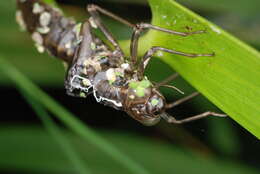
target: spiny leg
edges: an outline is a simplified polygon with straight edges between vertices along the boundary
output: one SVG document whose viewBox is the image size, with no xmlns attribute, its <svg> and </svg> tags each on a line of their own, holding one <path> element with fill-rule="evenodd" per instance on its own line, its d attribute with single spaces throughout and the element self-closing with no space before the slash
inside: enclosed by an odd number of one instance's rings
<svg viewBox="0 0 260 174">
<path fill-rule="evenodd" d="M 84 90 L 84 94 L 88 95 L 89 94 L 88 90 L 92 87 L 90 86 L 86 86 L 81 83 L 85 80 L 89 81 L 86 78 L 81 76 L 82 71 L 85 67 L 84 62 L 86 58 L 91 57 L 94 53 L 90 43 L 94 42 L 94 39 L 92 33 L 92 29 L 88 21 L 87 21 L 81 26 L 80 33 L 81 38 L 82 36 L 81 43 L 77 48 L 74 55 L 73 60 L 71 64 L 69 69 L 68 69 L 65 81 L 65 86 L 67 94 L 74 96 L 80 97 Z M 73 91 L 75 90 L 79 92 L 77 92 Z"/>
<path fill-rule="evenodd" d="M 214 56 L 214 53 L 210 54 L 200 54 L 190 53 L 186 53 L 174 50 L 161 47 L 156 46 L 151 48 L 150 48 L 145 54 L 142 60 L 139 65 L 138 70 L 138 78 L 141 79 L 143 78 L 144 72 L 145 69 L 150 60 L 154 54 L 158 51 L 162 51 L 167 52 L 173 54 L 184 56 L 189 57 L 187 58 L 192 58 L 205 56 L 207 57 Z"/>
<path fill-rule="evenodd" d="M 205 30 L 201 30 L 192 32 L 180 32 L 163 28 L 146 23 L 139 23 L 141 24 L 137 24 L 134 28 L 134 31 L 132 35 L 130 49 L 131 59 L 131 63 L 132 61 L 134 66 L 137 62 L 137 53 L 139 37 L 140 37 L 142 31 L 144 31 L 144 29 L 153 29 L 159 31 L 165 32 L 171 34 L 182 36 L 187 36 L 195 34 L 205 33 Z"/>
<path fill-rule="evenodd" d="M 112 18 L 113 19 L 126 25 L 133 28 L 135 25 L 124 19 L 116 15 L 109 11 L 107 11 L 107 10 L 100 7 L 94 4 L 91 4 L 87 6 L 88 10 L 89 11 L 90 11 L 94 10 L 99 12 L 103 14 Z"/>
<path fill-rule="evenodd" d="M 217 113 L 215 112 L 208 111 L 185 119 L 180 120 L 176 120 L 173 116 L 167 115 L 169 114 L 163 113 L 162 112 L 161 117 L 164 118 L 167 122 L 176 124 L 180 124 L 196 120 L 204 118 L 208 116 L 226 117 L 228 115 L 224 114 Z M 187 96 L 172 103 L 168 104 L 167 104 L 166 108 L 168 109 L 174 107 L 187 101 L 194 97 L 198 96 L 201 93 L 197 92 L 195 92 Z"/>
<path fill-rule="evenodd" d="M 148 29 L 153 29 L 159 31 L 165 32 L 171 34 L 183 36 L 187 36 L 195 34 L 199 34 L 207 32 L 204 30 L 200 30 L 192 32 L 180 32 L 173 30 L 168 29 L 157 26 L 147 23 L 140 23 L 139 26 L 139 28 Z"/>
<path fill-rule="evenodd" d="M 221 114 L 213 112 L 208 111 L 206 112 L 205 112 L 201 114 L 196 115 L 185 119 L 179 120 L 178 120 L 172 116 L 168 115 L 169 114 L 163 113 L 162 112 L 161 117 L 167 121 L 169 123 L 180 124 L 196 120 L 204 118 L 210 116 L 224 117 L 228 116 L 224 114 Z"/>
<path fill-rule="evenodd" d="M 93 21 L 98 28 L 100 28 L 100 29 L 106 37 L 111 43 L 115 48 L 115 49 L 119 51 L 123 54 L 123 53 L 118 43 L 115 38 L 114 38 L 112 34 L 105 26 L 102 22 L 98 12 L 99 12 L 113 18 L 114 19 L 122 23 L 131 27 L 135 26 L 134 25 L 127 21 L 115 15 L 114 14 L 103 9 L 98 6 L 92 4 L 87 6 L 87 10 L 91 16 Z"/>
<path fill-rule="evenodd" d="M 89 57 L 93 54 L 93 48 L 92 50 L 91 45 L 90 43 L 94 42 L 94 38 L 92 33 L 92 29 L 90 24 L 89 21 L 85 21 L 83 25 L 81 27 L 80 35 L 82 36 L 82 40 L 80 46 L 77 51 L 77 53 L 74 58 L 74 59 Z"/>
<path fill-rule="evenodd" d="M 189 95 L 174 102 L 167 104 L 166 108 L 168 108 L 166 109 L 172 108 L 189 100 L 193 98 L 194 97 L 198 96 L 200 93 L 199 92 L 195 92 Z"/>
</svg>

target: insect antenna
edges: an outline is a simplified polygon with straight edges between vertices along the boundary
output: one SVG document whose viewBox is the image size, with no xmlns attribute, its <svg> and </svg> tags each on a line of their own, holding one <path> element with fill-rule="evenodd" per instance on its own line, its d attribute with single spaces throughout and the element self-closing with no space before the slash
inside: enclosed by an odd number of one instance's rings
<svg viewBox="0 0 260 174">
<path fill-rule="evenodd" d="M 162 81 L 158 83 L 155 83 L 154 88 L 159 89 L 157 88 L 164 87 L 165 87 L 173 89 L 177 91 L 182 94 L 184 94 L 184 92 L 176 87 L 172 85 L 167 85 L 167 84 L 177 78 L 179 75 L 178 73 L 174 73 L 174 74 L 168 77 Z"/>
<path fill-rule="evenodd" d="M 172 85 L 163 85 L 165 84 L 155 87 L 158 89 L 160 87 L 164 87 L 173 89 L 177 91 L 182 94 L 184 94 L 184 92 L 176 87 Z"/>
<path fill-rule="evenodd" d="M 160 82 L 155 85 L 155 88 L 158 88 L 160 86 L 165 85 L 177 78 L 179 75 L 178 73 L 175 73 L 173 74 Z"/>
</svg>

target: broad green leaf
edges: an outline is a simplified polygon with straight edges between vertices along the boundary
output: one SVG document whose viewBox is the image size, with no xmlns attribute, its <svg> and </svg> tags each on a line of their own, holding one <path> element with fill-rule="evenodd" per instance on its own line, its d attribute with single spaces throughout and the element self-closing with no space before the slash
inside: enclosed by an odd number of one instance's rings
<svg viewBox="0 0 260 174">
<path fill-rule="evenodd" d="M 234 13 L 234 12 L 241 16 L 252 15 L 254 16 L 260 13 L 259 12 L 260 1 L 256 0 L 250 0 L 250 3 L 247 3 L 247 1 L 241 0 L 233 0 L 229 1 L 223 0 L 216 0 L 212 2 L 213 1 L 203 0 L 190 1 L 188 0 L 179 0 L 178 2 L 192 5 L 196 7 L 198 7 L 198 6 L 204 9 L 206 9 L 204 8 L 210 9 L 215 12 L 215 11 L 224 12 L 230 12 L 230 11 Z"/>
<path fill-rule="evenodd" d="M 160 46 L 185 52 L 198 53 L 215 53 L 215 57 L 203 57 L 191 59 L 183 56 L 171 55 L 166 53 L 162 53 L 157 57 L 166 62 L 194 87 L 233 119 L 257 137 L 260 138 L 260 112 L 259 108 L 260 102 L 260 53 L 215 25 L 192 12 L 172 0 L 149 0 L 151 7 L 153 16 L 152 21 L 153 24 L 166 28 L 185 32 L 201 30 L 206 30 L 206 33 L 189 36 L 188 37 L 176 36 L 156 31 L 150 31 L 141 39 L 139 44 L 140 48 L 140 57 L 149 47 L 156 46 Z M 124 47 L 128 44 L 123 43 Z"/>
</svg>

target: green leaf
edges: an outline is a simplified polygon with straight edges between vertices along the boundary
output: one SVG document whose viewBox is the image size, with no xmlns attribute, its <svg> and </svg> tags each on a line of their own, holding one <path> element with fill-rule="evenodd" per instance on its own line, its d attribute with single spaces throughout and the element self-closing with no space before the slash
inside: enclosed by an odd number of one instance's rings
<svg viewBox="0 0 260 174">
<path fill-rule="evenodd" d="M 56 1 L 54 0 L 44 0 L 42 1 L 48 4 L 53 6 L 57 6 Z"/>
<path fill-rule="evenodd" d="M 247 1 L 241 0 L 232 1 L 220 0 L 216 0 L 212 2 L 213 1 L 203 0 L 190 1 L 188 0 L 181 0 L 178 2 L 188 4 L 196 7 L 200 7 L 203 9 L 210 9 L 214 12 L 218 11 L 219 13 L 224 12 L 227 16 L 227 11 L 232 13 L 236 13 L 236 15 L 244 16 L 249 15 L 255 15 L 259 14 L 259 11 L 260 1 L 256 0 L 250 0 L 250 3 L 245 2 Z"/>
<path fill-rule="evenodd" d="M 242 163 L 231 162 L 224 159 L 212 159 L 211 156 L 207 156 L 194 154 L 164 141 L 158 141 L 157 139 L 144 137 L 139 134 L 128 133 L 123 131 L 117 131 L 106 130 L 97 133 L 102 135 L 122 151 L 123 151 L 130 157 L 134 159 L 137 163 L 141 164 L 155 174 L 161 174 L 174 173 L 178 174 L 184 173 L 201 174 L 210 172 L 212 174 L 241 174 L 258 174 L 259 170 L 247 167 Z M 20 125 L 14 125 L 0 124 L 0 155 L 5 158 L 0 158 L 0 169 L 4 169 L 8 172 L 10 168 L 17 171 L 25 173 L 76 173 L 72 170 L 72 166 L 65 160 L 64 154 L 57 145 L 53 139 L 49 136 L 45 130 L 39 127 L 28 124 L 22 126 Z M 120 173 L 129 174 L 112 160 L 97 148 L 71 133 L 63 129 L 62 132 L 66 137 L 74 146 L 78 152 L 82 155 L 86 162 L 95 173 L 108 173 L 106 174 Z"/>
<path fill-rule="evenodd" d="M 149 0 L 153 14 L 152 23 L 155 25 L 166 28 L 185 32 L 201 30 L 206 30 L 206 33 L 194 35 L 186 37 L 178 36 L 151 30 L 143 37 L 140 40 L 139 47 L 140 45 L 139 54 L 141 57 L 151 46 L 160 46 L 184 52 L 199 53 L 215 53 L 215 57 L 202 57 L 191 59 L 185 57 L 163 53 L 158 58 L 166 62 L 194 87 L 212 102 L 226 113 L 233 119 L 257 137 L 260 138 L 260 112 L 259 108 L 260 102 L 260 53 L 215 25 L 192 12 L 172 0 Z M 127 44 L 122 42 L 125 49 Z"/>
</svg>

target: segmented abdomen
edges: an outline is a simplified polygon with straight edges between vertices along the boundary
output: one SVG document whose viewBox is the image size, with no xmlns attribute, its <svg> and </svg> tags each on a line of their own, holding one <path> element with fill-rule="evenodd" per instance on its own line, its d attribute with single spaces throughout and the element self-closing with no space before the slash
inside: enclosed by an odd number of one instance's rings
<svg viewBox="0 0 260 174">
<path fill-rule="evenodd" d="M 54 56 L 62 59 L 67 62 L 71 62 L 78 46 L 79 40 L 79 31 L 80 29 L 73 19 L 65 18 L 59 10 L 52 7 L 44 3 L 39 0 L 17 0 L 18 11 L 17 12 L 16 18 L 21 27 L 31 33 L 31 36 L 34 41 L 37 48 L 39 52 L 47 51 Z"/>
</svg>

